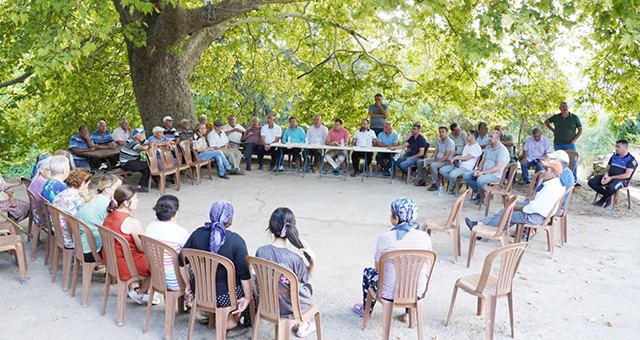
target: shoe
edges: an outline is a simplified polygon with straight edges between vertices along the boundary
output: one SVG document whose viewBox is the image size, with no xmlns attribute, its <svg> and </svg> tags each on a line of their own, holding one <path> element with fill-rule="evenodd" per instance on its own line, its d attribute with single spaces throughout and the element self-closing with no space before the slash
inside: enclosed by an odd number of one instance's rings
<svg viewBox="0 0 640 340">
<path fill-rule="evenodd" d="M 274 168 L 273 167 L 269 167 L 269 170 L 267 171 L 272 172 L 274 171 Z"/>
<path fill-rule="evenodd" d="M 152 305 L 156 305 L 160 304 L 161 300 L 161 295 L 159 294 L 154 294 L 154 297 L 152 301 Z M 144 303 L 148 303 L 149 298 L 149 294 L 147 293 L 145 293 L 142 299 Z"/>
<path fill-rule="evenodd" d="M 263 165 L 259 165 L 258 170 L 263 170 Z"/>
<path fill-rule="evenodd" d="M 144 304 L 145 301 L 143 300 L 145 294 L 141 293 L 139 293 L 137 289 L 132 289 L 134 290 L 129 291 L 128 296 L 132 299 L 137 303 L 141 305 Z"/>
<path fill-rule="evenodd" d="M 604 208 L 608 208 L 611 204 L 611 200 L 612 202 L 611 196 L 607 198 L 602 206 Z"/>
<path fill-rule="evenodd" d="M 602 207 L 606 201 L 606 199 L 605 198 L 601 198 L 601 199 L 595 202 L 593 206 Z"/>
<path fill-rule="evenodd" d="M 338 176 L 340 172 L 337 168 L 332 170 L 333 174 L 333 175 Z"/>
<path fill-rule="evenodd" d="M 447 192 L 449 195 L 456 195 L 456 192 L 452 190 L 451 190 Z"/>
<path fill-rule="evenodd" d="M 241 336 L 247 333 L 251 328 L 240 323 L 238 323 L 236 327 L 227 331 L 226 336 L 227 338 L 231 338 Z"/>
<path fill-rule="evenodd" d="M 473 228 L 479 223 L 477 221 L 473 221 L 468 218 L 469 217 L 465 217 L 465 222 L 470 231 L 474 229 Z"/>
<path fill-rule="evenodd" d="M 237 168 L 233 168 L 227 171 L 227 173 L 231 175 L 236 175 L 240 174 L 240 170 Z"/>
<path fill-rule="evenodd" d="M 146 187 L 140 187 L 137 190 L 137 192 L 144 193 L 150 192 L 148 191 L 150 190 Z"/>
<path fill-rule="evenodd" d="M 524 181 L 523 182 L 524 185 L 529 185 L 530 184 L 530 180 L 526 180 Z"/>
<path fill-rule="evenodd" d="M 285 167 L 282 165 L 280 165 L 278 169 L 280 171 L 285 171 Z"/>
<path fill-rule="evenodd" d="M 252 169 L 250 165 L 247 165 L 245 168 L 246 171 L 252 171 Z"/>
<path fill-rule="evenodd" d="M 470 200 L 470 204 L 471 203 L 475 205 L 479 205 L 480 203 L 480 198 L 478 197 L 477 198 L 473 198 Z"/>
<path fill-rule="evenodd" d="M 437 191 L 438 189 L 437 185 L 436 184 L 432 184 L 428 189 L 428 191 Z"/>
<path fill-rule="evenodd" d="M 356 172 L 352 172 L 350 175 L 352 177 L 354 177 L 358 174 Z"/>
<path fill-rule="evenodd" d="M 353 309 L 354 312 L 362 318 L 364 318 L 364 305 L 360 303 L 356 303 L 358 304 L 354 304 Z M 371 312 L 369 317 L 371 320 L 372 316 L 372 315 Z"/>
<path fill-rule="evenodd" d="M 578 182 L 577 181 L 574 185 L 574 187 L 582 187 L 582 185 Z"/>
<path fill-rule="evenodd" d="M 298 329 L 296 332 L 296 336 L 300 338 L 303 338 L 316 331 L 316 329 L 315 320 L 308 320 L 310 321 L 305 321 L 303 324 L 299 325 Z"/>
<path fill-rule="evenodd" d="M 418 186 L 425 186 L 426 182 L 425 184 L 425 181 L 419 180 L 418 182 L 413 185 Z"/>
<path fill-rule="evenodd" d="M 229 179 L 229 177 L 225 174 L 223 175 L 219 175 L 219 178 L 225 179 Z"/>
</svg>

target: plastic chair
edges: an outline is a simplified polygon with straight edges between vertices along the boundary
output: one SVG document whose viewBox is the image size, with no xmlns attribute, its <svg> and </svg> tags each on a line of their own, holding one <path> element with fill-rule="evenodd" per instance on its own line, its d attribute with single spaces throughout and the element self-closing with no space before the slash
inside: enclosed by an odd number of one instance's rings
<svg viewBox="0 0 640 340">
<path fill-rule="evenodd" d="M 144 235 L 139 235 L 151 273 L 151 282 L 145 320 L 144 333 L 148 332 L 148 326 L 154 294 L 157 293 L 164 295 L 165 299 L 165 339 L 173 339 L 174 322 L 176 305 L 178 306 L 178 311 L 184 312 L 184 306 L 185 284 L 180 273 L 180 268 L 178 262 L 178 253 L 171 247 L 159 241 Z M 165 258 L 171 258 L 179 287 L 179 291 L 175 291 L 166 289 L 166 283 L 165 268 L 164 264 Z"/>
<path fill-rule="evenodd" d="M 544 178 L 544 171 L 537 171 L 531 178 L 525 197 L 531 199 L 535 196 L 537 187 L 543 182 Z"/>
<path fill-rule="evenodd" d="M 610 209 L 611 213 L 614 213 L 615 209 L 616 204 L 617 205 L 619 198 L 620 193 L 622 190 L 626 190 L 628 209 L 631 209 L 631 201 L 630 190 L 631 182 L 635 173 L 635 169 L 634 169 L 631 175 L 627 184 L 627 185 L 623 186 L 615 192 L 613 196 L 611 197 L 612 201 L 610 205 Z M 596 192 L 594 199 L 594 203 L 597 201 L 599 194 Z"/>
<path fill-rule="evenodd" d="M 504 208 L 503 213 L 497 227 L 483 225 L 482 223 L 477 224 L 471 231 L 469 249 L 467 263 L 468 268 L 470 265 L 471 257 L 473 256 L 477 239 L 475 238 L 480 237 L 500 241 L 502 246 L 508 245 L 509 239 L 508 231 L 510 224 L 511 216 L 516 203 L 517 196 L 511 196 L 507 201 Z"/>
<path fill-rule="evenodd" d="M 579 157 L 579 153 L 575 151 L 571 150 L 564 150 L 567 154 L 569 157 L 569 161 L 568 168 L 573 172 L 576 165 Z"/>
<path fill-rule="evenodd" d="M 181 150 L 184 157 L 185 161 L 191 168 L 195 169 L 195 173 L 198 184 L 202 183 L 201 182 L 202 174 L 202 167 L 206 165 L 208 170 L 209 176 L 209 180 L 213 180 L 211 161 L 209 160 L 200 160 L 197 152 L 193 152 L 192 142 L 189 138 L 189 140 L 184 140 L 179 142 L 179 146 Z"/>
<path fill-rule="evenodd" d="M 19 225 L 2 212 L 0 212 L 0 216 L 5 220 L 0 221 L 0 252 L 11 251 L 13 252 L 20 271 L 20 277 L 21 283 L 26 283 L 29 278 L 27 271 L 27 267 L 26 254 L 23 243 L 23 240 L 21 236 L 16 233 L 19 228 Z"/>
<path fill-rule="evenodd" d="M 436 259 L 436 253 L 426 250 L 398 250 L 384 253 L 380 259 L 379 264 L 377 292 L 382 292 L 384 281 L 384 266 L 389 260 L 394 262 L 396 274 L 394 297 L 392 301 L 387 300 L 382 298 L 381 294 L 376 294 L 372 288 L 369 288 L 364 308 L 363 329 L 366 328 L 370 315 L 372 300 L 375 299 L 383 306 L 383 329 L 382 340 L 389 340 L 392 314 L 393 307 L 401 307 L 410 309 L 409 318 L 409 327 L 412 328 L 417 321 L 418 340 L 423 340 L 423 305 L 429 282 Z M 420 273 L 425 265 L 428 275 L 425 287 L 418 287 Z M 417 320 L 414 321 L 414 315 L 417 315 Z"/>
<path fill-rule="evenodd" d="M 106 272 L 104 290 L 104 296 L 101 315 L 105 316 L 109 290 L 112 280 L 117 280 L 117 312 L 116 317 L 117 325 L 121 327 L 124 326 L 124 321 L 126 301 L 129 286 L 132 282 L 141 280 L 144 278 L 138 274 L 133 261 L 130 246 L 127 240 L 120 235 L 103 226 L 98 226 L 99 233 L 101 237 L 106 264 Z M 119 269 L 117 264 L 116 243 L 121 247 L 131 278 L 127 280 L 120 279 Z"/>
<path fill-rule="evenodd" d="M 41 225 L 41 229 L 46 230 L 48 236 L 45 242 L 45 252 L 44 265 L 48 265 L 50 270 L 52 269 L 52 264 L 49 260 L 53 255 L 54 250 L 55 246 L 55 237 L 51 237 L 54 233 L 53 226 L 50 214 L 45 202 L 49 202 L 40 194 L 37 194 L 40 199 L 40 204 L 42 216 L 41 224 L 43 221 L 46 222 Z"/>
<path fill-rule="evenodd" d="M 172 165 L 171 163 L 171 167 L 167 167 L 164 158 L 163 154 L 160 150 L 155 147 L 151 147 L 146 151 L 148 164 L 152 177 L 151 175 L 148 182 L 148 186 L 150 189 L 153 176 L 159 176 L 159 181 L 158 185 L 161 192 L 163 194 L 165 193 L 166 183 L 166 175 L 174 175 L 174 178 L 176 178 L 176 183 L 179 183 L 179 175 L 177 175 L 177 168 Z M 162 171 L 160 169 L 159 163 L 158 159 L 160 159 L 156 156 L 159 151 L 161 155 L 160 160 L 164 163 Z"/>
<path fill-rule="evenodd" d="M 487 321 L 486 330 L 486 339 L 493 340 L 496 305 L 496 301 L 498 297 L 507 296 L 509 307 L 509 311 L 511 330 L 511 337 L 514 337 L 514 319 L 513 314 L 512 283 L 525 250 L 527 243 L 516 243 L 495 250 L 488 254 L 485 260 L 481 274 L 476 274 L 460 277 L 455 283 L 447 319 L 445 325 L 449 325 L 454 306 L 458 288 L 478 298 L 477 307 L 477 315 L 481 316 L 484 303 L 484 306 Z M 494 260 L 500 256 L 500 266 L 498 276 L 491 275 L 491 270 Z"/>
<path fill-rule="evenodd" d="M 31 240 L 32 236 L 32 230 L 34 222 L 34 207 L 30 200 L 30 207 L 28 217 L 28 226 L 26 234 L 27 234 L 27 241 Z M 26 191 L 29 192 L 29 188 L 32 182 L 32 180 L 28 178 L 22 177 L 20 177 L 20 181 L 24 186 Z"/>
<path fill-rule="evenodd" d="M 460 226 L 460 216 L 464 201 L 464 200 L 469 190 L 469 188 L 455 200 L 453 204 L 447 220 L 436 218 L 430 218 L 426 220 L 423 226 L 423 228 L 430 236 L 432 231 L 445 232 L 451 235 L 453 240 L 454 264 L 457 260 L 458 256 L 461 256 Z"/>
<path fill-rule="evenodd" d="M 558 211 L 554 217 L 554 221 L 559 221 L 560 229 L 560 242 L 562 246 L 567 242 L 567 236 L 568 232 L 567 221 L 568 211 L 572 194 L 575 186 L 571 185 L 565 192 L 561 200 L 564 205 L 559 207 Z"/>
<path fill-rule="evenodd" d="M 32 241 L 31 248 L 31 261 L 35 261 L 37 253 L 37 245 L 40 240 L 40 236 L 41 230 L 48 234 L 50 229 L 50 224 L 46 223 L 48 216 L 45 216 L 45 212 L 43 210 L 43 204 L 35 197 L 41 197 L 40 194 L 35 194 L 28 190 L 27 192 L 32 209 L 32 214 L 37 214 L 39 223 L 34 223 L 32 228 L 31 241 Z M 49 245 L 48 237 L 44 242 L 45 246 L 45 265 L 49 264 L 48 263 Z"/>
<path fill-rule="evenodd" d="M 65 218 L 60 209 L 54 206 L 46 200 L 42 200 L 51 218 L 54 229 L 54 238 L 55 242 L 53 250 L 52 264 L 52 269 L 51 273 L 52 277 L 52 283 L 56 282 L 60 253 L 62 253 L 62 290 L 66 292 L 69 288 L 69 282 L 71 266 L 73 258 L 74 249 L 69 249 L 65 247 L 63 235 L 62 222 L 67 223 Z"/>
<path fill-rule="evenodd" d="M 181 253 L 193 270 L 195 283 L 195 296 L 189 321 L 188 339 L 192 339 L 194 326 L 197 313 L 200 309 L 210 312 L 209 321 L 209 327 L 213 326 L 213 313 L 215 313 L 216 333 L 216 339 L 221 340 L 226 339 L 226 332 L 228 316 L 232 311 L 237 310 L 237 299 L 235 293 L 236 282 L 235 281 L 235 267 L 232 261 L 224 257 L 210 252 L 192 249 L 182 249 Z M 230 307 L 217 307 L 216 282 L 216 273 L 219 266 L 223 266 L 227 273 L 227 286 L 229 290 Z"/>
<path fill-rule="evenodd" d="M 93 271 L 102 266 L 103 266 L 102 258 L 100 254 L 97 250 L 96 242 L 92 230 L 83 222 L 75 217 L 68 214 L 65 214 L 66 221 L 74 242 L 74 264 L 71 296 L 75 298 L 79 269 L 82 268 L 82 307 L 88 307 L 88 298 L 89 288 L 91 283 Z M 92 254 L 95 262 L 85 262 L 83 245 L 80 230 L 82 230 L 86 236 Z"/>
<path fill-rule="evenodd" d="M 527 239 L 529 241 L 531 231 L 541 229 L 545 230 L 547 236 L 548 250 L 552 258 L 554 250 L 553 244 L 554 242 L 554 230 L 553 226 L 554 218 L 562 201 L 563 195 L 553 206 L 544 220 L 540 225 L 524 224 L 517 224 L 517 227 L 514 242 L 518 243 L 522 239 L 524 228 L 528 228 Z"/>
<path fill-rule="evenodd" d="M 182 171 L 189 171 L 190 178 L 191 180 L 191 184 L 194 185 L 194 176 L 193 171 L 191 165 L 183 161 L 183 158 L 178 146 L 173 145 L 171 146 L 164 146 L 163 149 L 167 150 L 164 152 L 165 158 L 165 165 L 168 166 L 173 163 L 178 168 L 178 174 L 177 178 L 179 178 Z M 176 185 L 178 191 L 180 188 L 180 181 L 176 180 Z"/>
<path fill-rule="evenodd" d="M 321 318 L 320 311 L 315 304 L 311 304 L 306 310 L 302 311 L 299 299 L 299 282 L 296 274 L 290 270 L 273 262 L 263 259 L 251 256 L 246 256 L 247 263 L 253 270 L 257 278 L 259 297 L 258 311 L 253 321 L 253 329 L 252 340 L 258 339 L 260 321 L 265 320 L 275 325 L 275 338 L 279 340 L 285 340 L 289 339 L 292 326 L 296 325 L 309 320 L 313 317 L 315 317 L 317 340 L 321 340 Z M 282 275 L 289 281 L 290 296 L 293 313 L 292 317 L 281 317 L 280 312 L 279 300 L 280 298 L 279 290 Z M 256 284 L 252 279 L 252 285 Z"/>
<path fill-rule="evenodd" d="M 481 210 L 482 204 L 483 199 L 486 200 L 486 206 L 484 215 L 487 216 L 488 214 L 491 199 L 495 194 L 501 196 L 503 201 L 503 205 L 506 205 L 507 197 L 511 195 L 511 190 L 513 182 L 517 172 L 518 164 L 516 163 L 510 163 L 503 171 L 500 181 L 497 184 L 493 183 L 486 186 L 482 189 L 480 202 L 478 206 L 478 210 Z"/>
</svg>

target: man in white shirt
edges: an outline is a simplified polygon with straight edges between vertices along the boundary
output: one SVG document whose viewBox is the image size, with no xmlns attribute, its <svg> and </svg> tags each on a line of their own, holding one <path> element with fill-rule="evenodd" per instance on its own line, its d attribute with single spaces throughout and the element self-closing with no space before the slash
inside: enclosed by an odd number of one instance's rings
<svg viewBox="0 0 640 340">
<path fill-rule="evenodd" d="M 353 138 L 352 144 L 358 147 L 367 148 L 372 148 L 377 138 L 374 131 L 369 128 L 369 123 L 368 119 L 362 119 L 361 124 L 360 130 L 356 131 Z M 358 173 L 362 173 L 365 169 L 369 169 L 371 161 L 372 161 L 373 153 L 371 152 L 353 151 L 351 157 L 352 161 L 353 171 L 351 174 L 351 177 L 355 177 Z M 364 168 L 360 168 L 360 159 L 366 158 L 366 164 Z"/>
<path fill-rule="evenodd" d="M 229 144 L 232 149 L 238 150 L 240 146 L 242 136 L 246 129 L 240 125 L 236 123 L 236 118 L 233 114 L 228 117 L 228 124 L 222 127 L 222 131 L 226 134 L 229 141 Z"/>
<path fill-rule="evenodd" d="M 525 224 L 538 225 L 542 223 L 553 207 L 562 197 L 566 190 L 561 183 L 559 177 L 563 170 L 562 163 L 554 159 L 543 163 L 545 171 L 543 186 L 541 190 L 537 192 L 534 198 L 524 205 L 516 205 L 509 221 L 509 226 L 516 224 Z M 497 227 L 504 210 L 501 211 L 485 220 L 482 225 Z M 471 229 L 476 226 L 478 222 L 465 218 L 466 225 Z"/>
<path fill-rule="evenodd" d="M 470 129 L 467 139 L 468 144 L 465 145 L 462 151 L 461 155 L 455 156 L 452 160 L 453 164 L 447 165 L 439 169 L 439 173 L 446 178 L 448 178 L 448 193 L 454 195 L 455 184 L 458 178 L 468 172 L 473 171 L 479 156 L 482 154 L 482 149 L 477 142 L 477 131 Z"/>
<path fill-rule="evenodd" d="M 322 124 L 322 116 L 318 114 L 313 115 L 313 125 L 309 126 L 306 133 L 308 144 L 319 145 L 323 145 L 328 135 L 328 128 Z M 312 171 L 319 166 L 322 160 L 322 151 L 318 149 L 309 149 L 309 157 L 312 157 L 312 168 L 311 166 Z"/>
<path fill-rule="evenodd" d="M 222 132 L 221 127 L 225 124 L 221 121 L 217 119 L 214 123 L 214 128 L 207 136 L 207 141 L 210 147 L 216 150 L 221 150 L 225 156 L 226 156 L 233 168 L 239 169 L 240 162 L 242 155 L 239 150 L 230 148 L 228 139 L 226 134 Z"/>
<path fill-rule="evenodd" d="M 279 150 L 276 148 L 271 146 L 271 144 L 279 142 L 282 136 L 282 131 L 281 127 L 275 124 L 275 117 L 273 113 L 269 113 L 267 116 L 267 124 L 262 127 L 260 133 L 261 138 L 261 142 L 264 148 L 265 152 L 270 154 L 271 158 L 269 169 L 269 171 L 276 171 L 275 167 L 277 163 L 277 159 L 279 158 Z"/>
<path fill-rule="evenodd" d="M 124 145 L 127 140 L 131 138 L 131 135 L 132 131 L 129 125 L 129 123 L 127 119 L 123 118 L 119 120 L 119 127 L 114 130 L 112 134 L 112 136 L 115 142 L 119 145 Z"/>
</svg>

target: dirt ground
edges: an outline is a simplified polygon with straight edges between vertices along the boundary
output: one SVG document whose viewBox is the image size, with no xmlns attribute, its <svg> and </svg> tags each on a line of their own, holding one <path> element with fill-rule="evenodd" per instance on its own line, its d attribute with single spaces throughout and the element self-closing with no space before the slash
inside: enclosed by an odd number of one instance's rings
<svg viewBox="0 0 640 340">
<path fill-rule="evenodd" d="M 454 197 L 439 197 L 436 193 L 395 181 L 391 184 L 378 178 L 344 180 L 331 176 L 319 180 L 317 175 L 281 174 L 253 171 L 244 176 L 233 177 L 229 180 L 204 180 L 201 185 L 184 184 L 180 192 L 171 187 L 166 190 L 180 199 L 179 224 L 191 231 L 203 224 L 207 218 L 210 203 L 221 198 L 234 203 L 236 214 L 232 228 L 246 239 L 250 254 L 270 240 L 265 230 L 272 210 L 280 206 L 290 207 L 296 215 L 299 232 L 317 254 L 317 270 L 312 280 L 314 301 L 322 311 L 322 333 L 324 339 L 378 339 L 381 333 L 381 310 L 378 306 L 368 327 L 362 331 L 362 320 L 352 312 L 351 305 L 361 301 L 361 280 L 363 268 L 373 265 L 373 255 L 377 235 L 389 229 L 389 203 L 397 197 L 410 197 L 419 204 L 421 221 L 431 216 L 446 217 Z M 515 336 L 519 339 L 632 339 L 638 335 L 637 311 L 640 300 L 637 290 L 640 279 L 638 246 L 640 233 L 637 211 L 640 203 L 634 200 L 630 211 L 621 203 L 613 216 L 608 210 L 591 206 L 593 194 L 586 184 L 575 192 L 570 210 L 568 243 L 559 247 L 556 234 L 555 255 L 550 259 L 544 235 L 537 235 L 530 243 L 514 281 Z M 106 315 L 100 315 L 104 274 L 95 273 L 90 289 L 88 309 L 80 306 L 80 285 L 76 298 L 61 290 L 61 272 L 53 284 L 47 267 L 43 266 L 43 248 L 39 248 L 37 261 L 29 263 L 29 284 L 21 285 L 13 258 L 6 253 L 0 254 L 0 317 L 3 328 L 0 339 L 159 339 L 163 337 L 164 305 L 153 306 L 149 333 L 143 334 L 145 307 L 128 300 L 126 308 L 125 327 L 115 325 L 115 287 L 111 288 Z M 481 272 L 484 257 L 498 246 L 498 242 L 478 242 L 470 269 L 465 266 L 470 232 L 462 225 L 462 258 L 453 264 L 451 240 L 445 233 L 432 235 L 433 247 L 438 256 L 427 295 L 423 320 L 426 339 L 483 339 L 485 334 L 485 316 L 475 316 L 475 298 L 463 292 L 459 293 L 449 327 L 444 326 L 455 281 L 460 276 Z M 140 194 L 140 205 L 133 215 L 146 225 L 155 219 L 151 208 L 160 194 L 155 188 L 149 194 Z M 495 330 L 495 339 L 510 339 L 507 302 L 503 299 L 498 301 Z M 417 339 L 417 331 L 402 324 L 396 316 L 392 322 L 391 339 Z M 176 316 L 174 335 L 179 339 L 186 339 L 189 314 L 181 313 Z M 483 215 L 475 206 L 465 203 L 462 216 L 478 220 Z M 196 339 L 213 338 L 215 332 L 197 323 L 194 334 Z M 260 330 L 260 339 L 274 339 L 274 327 L 263 321 Z M 135 178 L 129 177 L 125 181 L 135 184 Z M 496 201 L 490 211 L 499 210 Z M 403 310 L 395 309 L 398 317 Z"/>
</svg>

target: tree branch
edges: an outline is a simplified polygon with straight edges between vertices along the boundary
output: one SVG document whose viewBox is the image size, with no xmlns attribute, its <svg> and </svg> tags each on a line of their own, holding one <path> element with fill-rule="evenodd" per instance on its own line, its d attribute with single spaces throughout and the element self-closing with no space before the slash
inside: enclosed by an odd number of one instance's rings
<svg viewBox="0 0 640 340">
<path fill-rule="evenodd" d="M 25 81 L 32 75 L 33 75 L 33 71 L 26 71 L 21 75 L 13 79 L 0 83 L 0 88 L 8 87 L 18 83 L 21 83 Z"/>
</svg>

